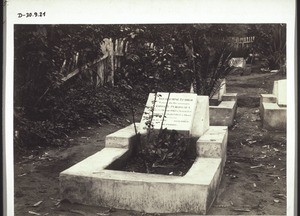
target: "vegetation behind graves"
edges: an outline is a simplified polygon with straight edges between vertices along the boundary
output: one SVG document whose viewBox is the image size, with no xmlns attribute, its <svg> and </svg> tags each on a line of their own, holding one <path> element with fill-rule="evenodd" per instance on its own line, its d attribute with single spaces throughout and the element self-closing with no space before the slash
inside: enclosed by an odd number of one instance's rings
<svg viewBox="0 0 300 216">
<path fill-rule="evenodd" d="M 161 91 L 172 92 L 189 92 L 191 83 L 195 84 L 195 90 L 197 94 L 210 95 L 215 89 L 218 79 L 224 77 L 228 73 L 227 62 L 233 47 L 228 46 L 227 37 L 245 35 L 251 29 L 249 25 L 190 24 L 190 25 L 54 25 L 16 25 L 14 50 L 15 54 L 14 65 L 14 112 L 15 144 L 16 148 L 33 147 L 37 145 L 59 145 L 66 143 L 69 132 L 87 124 L 100 124 L 113 120 L 117 115 L 122 116 L 129 114 L 134 117 L 135 104 L 144 104 L 148 93 Z M 125 38 L 129 45 L 126 55 L 122 58 L 122 67 L 115 72 L 115 86 L 104 86 L 96 88 L 84 80 L 83 76 L 77 76 L 65 83 L 60 79 L 69 72 L 61 70 L 64 60 L 71 58 L 74 53 L 80 51 L 81 55 L 77 62 L 79 67 L 102 56 L 100 45 L 103 38 Z M 281 62 L 283 52 L 278 52 L 278 56 L 273 58 L 275 62 Z M 276 44 L 279 37 L 275 37 L 274 33 L 267 36 Z M 75 69 L 72 65 L 66 65 L 69 70 Z M 265 29 L 261 30 L 253 31 L 258 35 Z M 281 44 L 279 50 L 283 50 L 284 44 Z"/>
<path fill-rule="evenodd" d="M 257 35 L 253 45 L 255 50 L 264 58 L 267 60 L 267 65 L 271 70 L 275 69 L 279 69 L 285 65 L 286 55 L 286 24 L 258 24 L 252 26 L 252 30 L 253 34 Z"/>
</svg>

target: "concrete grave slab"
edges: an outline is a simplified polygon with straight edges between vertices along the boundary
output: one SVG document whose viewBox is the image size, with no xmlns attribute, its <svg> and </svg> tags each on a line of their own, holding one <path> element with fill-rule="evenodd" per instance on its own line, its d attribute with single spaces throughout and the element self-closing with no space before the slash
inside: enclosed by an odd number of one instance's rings
<svg viewBox="0 0 300 216">
<path fill-rule="evenodd" d="M 277 104 L 281 106 L 286 106 L 287 104 L 287 98 L 286 89 L 287 91 L 286 83 L 286 79 L 282 79 L 284 80 L 280 80 L 274 81 L 273 90 L 273 94 L 277 99 Z"/>
<path fill-rule="evenodd" d="M 222 97 L 222 100 L 225 101 L 237 101 L 237 93 L 224 93 Z"/>
<path fill-rule="evenodd" d="M 234 118 L 236 113 L 237 107 L 237 102 L 235 101 L 223 101 L 217 106 L 210 106 L 210 125 L 213 126 L 232 126 L 234 123 Z"/>
<path fill-rule="evenodd" d="M 286 106 L 287 104 L 287 92 L 286 79 L 284 80 L 279 80 L 278 83 L 278 89 L 277 98 L 277 102 L 279 106 Z"/>
<path fill-rule="evenodd" d="M 234 118 L 236 113 L 237 107 L 237 93 L 227 93 L 226 90 L 226 81 L 224 78 L 221 82 L 221 87 L 218 92 L 216 92 L 210 100 L 209 103 L 210 103 L 209 110 L 210 116 L 209 114 L 210 124 L 212 126 L 232 126 L 234 123 Z"/>
<path fill-rule="evenodd" d="M 228 135 L 228 127 L 226 126 L 211 126 L 207 132 L 197 140 L 196 146 L 199 157 L 212 158 L 221 158 L 222 160 L 222 164 L 223 168 L 225 166 L 226 156 L 227 147 Z"/>
<path fill-rule="evenodd" d="M 260 114 L 262 119 L 263 127 L 264 128 L 270 130 L 286 130 L 286 107 L 287 103 L 286 84 L 286 80 L 278 80 L 274 82 L 272 94 L 261 94 L 260 97 Z"/>
<path fill-rule="evenodd" d="M 61 173 L 59 178 L 61 198 L 66 199 L 73 203 L 77 203 L 122 209 L 132 210 L 150 213 L 185 213 L 206 214 L 215 199 L 221 178 L 223 164 L 221 158 L 205 158 L 198 157 L 190 169 L 185 176 L 174 176 L 151 174 L 146 174 L 130 172 L 110 170 L 104 169 L 114 161 L 121 157 L 126 158 L 130 157 L 130 153 L 129 149 L 121 148 L 104 148 L 102 151 L 98 152 Z M 226 140 L 220 136 L 218 140 Z"/>
<path fill-rule="evenodd" d="M 262 114 L 263 128 L 270 130 L 278 130 L 282 131 L 286 130 L 286 108 L 280 107 L 275 103 L 268 103 L 264 102 L 263 104 L 262 102 Z"/>
<path fill-rule="evenodd" d="M 219 104 L 217 103 L 222 101 L 223 94 L 224 95 L 226 92 L 226 80 L 224 79 L 222 79 L 218 81 L 219 88 L 218 89 L 210 99 L 210 104 L 212 101 L 212 104 Z"/>
<path fill-rule="evenodd" d="M 184 176 L 175 176 L 139 173 L 113 170 L 109 169 L 113 164 L 119 166 L 132 156 L 134 147 L 138 142 L 138 137 L 132 124 L 107 136 L 104 149 L 91 156 L 60 173 L 59 177 L 61 198 L 66 199 L 73 203 L 77 203 L 122 209 L 132 210 L 149 213 L 183 213 L 206 214 L 215 199 L 220 182 L 226 158 L 226 151 L 228 135 L 228 131 L 227 127 L 217 126 L 215 127 L 209 126 L 209 112 L 208 97 L 195 95 L 186 97 L 190 99 L 186 104 L 180 103 L 180 106 L 184 106 L 188 110 L 186 126 L 190 132 L 192 136 L 200 137 L 197 141 L 196 145 L 197 151 L 197 156 L 192 166 Z M 141 122 L 135 126 L 140 129 L 145 122 Z M 180 115 L 173 110 L 167 114 L 173 113 Z M 184 99 L 183 95 L 176 96 Z M 178 103 L 171 103 L 175 107 Z M 178 107 L 180 111 L 184 107 Z M 177 115 L 172 119 L 177 119 Z M 175 126 L 181 126 L 176 123 Z M 139 132 L 145 132 L 141 129 Z M 167 123 L 175 123 L 171 121 Z"/>
<path fill-rule="evenodd" d="M 67 170 L 60 175 L 60 184 L 62 199 L 67 199 L 73 203 L 80 203 L 88 205 L 93 205 L 105 207 L 112 207 L 122 209 L 132 210 L 150 213 L 182 213 L 186 212 L 198 214 L 205 214 L 214 201 L 220 181 L 221 169 L 221 159 L 217 158 L 198 158 L 193 165 L 190 170 L 185 176 L 181 177 L 150 174 L 134 173 L 101 169 L 83 173 L 75 169 Z M 89 166 L 92 164 L 82 161 L 82 166 Z M 94 155 L 95 159 L 102 160 Z"/>
<path fill-rule="evenodd" d="M 129 146 L 136 142 L 135 138 L 136 133 L 134 128 L 134 124 L 132 124 L 128 126 L 113 133 L 106 136 L 105 141 L 105 147 L 114 148 L 129 148 Z M 139 123 L 136 123 L 137 130 L 139 127 Z"/>
</svg>

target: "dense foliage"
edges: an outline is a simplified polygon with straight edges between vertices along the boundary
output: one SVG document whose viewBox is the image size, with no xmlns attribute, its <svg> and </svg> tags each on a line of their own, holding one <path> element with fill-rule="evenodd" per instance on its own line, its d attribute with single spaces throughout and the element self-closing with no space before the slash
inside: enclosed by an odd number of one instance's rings
<svg viewBox="0 0 300 216">
<path fill-rule="evenodd" d="M 256 39 L 254 43 L 254 47 L 255 51 L 259 53 L 261 56 L 267 60 L 268 67 L 271 69 L 279 69 L 285 64 L 286 58 L 286 24 L 258 24 L 252 26 L 252 30 L 253 34 L 257 35 Z"/>
<path fill-rule="evenodd" d="M 78 128 L 86 124 L 100 124 L 111 120 L 117 115 L 132 115 L 134 120 L 135 104 L 144 104 L 148 93 L 161 91 L 172 92 L 189 92 L 193 82 L 196 94 L 209 95 L 215 90 L 219 79 L 225 77 L 229 71 L 227 62 L 233 50 L 227 38 L 233 36 L 244 36 L 248 34 L 255 34 L 260 52 L 268 56 L 270 65 L 282 64 L 285 56 L 285 26 L 273 25 L 261 25 L 201 24 L 178 25 L 15 25 L 15 36 L 14 51 L 15 55 L 14 64 L 14 91 L 15 141 L 16 147 L 34 147 L 38 145 L 60 145 L 66 141 L 70 131 Z M 124 38 L 128 45 L 126 53 L 121 59 L 121 66 L 115 73 L 115 86 L 104 86 L 96 88 L 88 82 L 84 82 L 84 76 L 77 76 L 63 83 L 62 78 L 75 69 L 103 56 L 100 46 L 104 38 L 110 38 L 114 39 Z M 90 67 L 81 71 L 79 75 L 83 74 L 87 71 L 94 71 L 96 68 Z M 74 58 L 79 52 L 79 56 L 74 65 Z"/>
</svg>

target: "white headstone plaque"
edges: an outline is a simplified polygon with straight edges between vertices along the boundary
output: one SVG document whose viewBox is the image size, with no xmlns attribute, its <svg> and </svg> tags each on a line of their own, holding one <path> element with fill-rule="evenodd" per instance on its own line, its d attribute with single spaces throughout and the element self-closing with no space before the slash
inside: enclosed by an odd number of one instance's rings
<svg viewBox="0 0 300 216">
<path fill-rule="evenodd" d="M 150 93 L 147 101 L 145 110 L 141 120 L 139 132 L 145 132 L 149 126 L 147 125 L 151 124 L 150 128 L 157 129 L 163 129 L 183 131 L 188 131 L 190 135 L 195 136 L 200 136 L 208 129 L 209 125 L 209 113 L 208 96 L 199 96 L 193 93 L 173 93 L 159 92 L 155 95 L 154 93 Z"/>
<path fill-rule="evenodd" d="M 189 93 L 170 93 L 160 92 L 156 94 L 151 93 L 148 98 L 148 99 L 144 113 L 142 117 L 141 124 L 142 130 L 147 128 L 146 122 L 150 121 L 154 129 L 166 128 L 170 130 L 186 130 L 190 131 L 193 123 L 193 119 L 197 103 L 197 95 Z"/>
</svg>

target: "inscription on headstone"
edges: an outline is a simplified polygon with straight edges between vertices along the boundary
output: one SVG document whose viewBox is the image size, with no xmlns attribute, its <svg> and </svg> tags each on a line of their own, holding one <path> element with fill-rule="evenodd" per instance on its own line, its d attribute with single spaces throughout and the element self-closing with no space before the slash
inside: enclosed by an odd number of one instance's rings
<svg viewBox="0 0 300 216">
<path fill-rule="evenodd" d="M 155 93 L 151 93 L 148 98 L 146 106 L 141 122 L 142 130 L 147 128 L 146 122 L 151 121 L 154 129 L 166 128 L 170 130 L 174 129 L 175 130 L 185 130 L 190 131 L 193 123 L 193 120 L 197 103 L 197 95 L 189 93 L 157 93 L 155 98 Z"/>
</svg>

